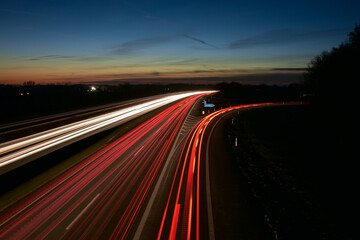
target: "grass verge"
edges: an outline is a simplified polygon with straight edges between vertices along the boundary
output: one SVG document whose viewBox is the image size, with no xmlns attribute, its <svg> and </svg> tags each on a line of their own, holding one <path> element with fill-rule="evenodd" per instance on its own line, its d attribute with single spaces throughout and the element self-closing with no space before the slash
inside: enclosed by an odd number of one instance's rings
<svg viewBox="0 0 360 240">
<path fill-rule="evenodd" d="M 309 106 L 271 106 L 273 107 L 260 108 L 244 111 L 234 117 L 233 124 L 229 125 L 228 131 L 230 136 L 230 141 L 233 147 L 241 173 L 245 176 L 252 190 L 254 199 L 262 209 L 264 217 L 273 233 L 275 239 L 347 239 L 348 233 L 343 229 L 336 214 L 336 208 L 342 208 L 337 200 L 341 199 L 333 193 L 340 189 L 334 183 L 338 181 L 333 179 L 334 175 L 329 172 L 336 173 L 329 156 L 332 150 L 327 143 L 332 142 L 319 133 L 319 127 L 312 117 Z M 235 138 L 237 138 L 237 145 L 235 148 Z"/>
</svg>

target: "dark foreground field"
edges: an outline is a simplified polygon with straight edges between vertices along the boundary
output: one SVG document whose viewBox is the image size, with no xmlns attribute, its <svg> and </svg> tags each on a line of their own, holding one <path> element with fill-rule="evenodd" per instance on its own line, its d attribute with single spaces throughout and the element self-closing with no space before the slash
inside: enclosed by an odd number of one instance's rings
<svg viewBox="0 0 360 240">
<path fill-rule="evenodd" d="M 238 162 L 240 174 L 244 175 L 252 189 L 252 195 L 262 212 L 275 239 L 354 239 L 355 223 L 351 217 L 354 211 L 353 206 L 354 186 L 351 166 L 346 154 L 336 144 L 336 139 L 335 129 L 323 122 L 314 119 L 311 106 L 303 105 L 299 106 L 280 106 L 255 109 L 235 115 L 233 123 L 229 125 L 228 131 L 230 135 L 230 140 Z M 235 138 L 237 138 L 237 147 L 235 147 Z"/>
</svg>

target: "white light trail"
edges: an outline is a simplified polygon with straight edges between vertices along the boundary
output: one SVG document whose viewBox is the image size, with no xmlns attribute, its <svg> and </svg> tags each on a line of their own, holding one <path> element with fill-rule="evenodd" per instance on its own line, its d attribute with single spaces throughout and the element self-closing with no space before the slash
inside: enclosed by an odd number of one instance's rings
<svg viewBox="0 0 360 240">
<path fill-rule="evenodd" d="M 152 110 L 181 99 L 197 94 L 203 93 L 205 92 L 188 92 L 169 96 L 154 100 L 105 114 L 52 129 L 0 144 L 0 175 L 3 167 L 25 158 L 52 148 L 56 146 L 64 145 L 72 140 L 80 139 L 85 136 L 89 136 L 107 128 L 117 126 L 115 125 L 121 121 Z"/>
</svg>

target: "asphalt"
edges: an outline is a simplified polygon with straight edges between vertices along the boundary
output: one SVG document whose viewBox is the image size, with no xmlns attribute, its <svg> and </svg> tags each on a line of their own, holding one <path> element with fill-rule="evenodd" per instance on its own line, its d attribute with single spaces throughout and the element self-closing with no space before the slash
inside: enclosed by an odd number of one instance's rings
<svg viewBox="0 0 360 240">
<path fill-rule="evenodd" d="M 224 114 L 211 123 L 208 133 L 211 132 L 211 136 L 208 135 L 204 137 L 210 138 L 208 147 L 209 157 L 210 184 L 215 236 L 216 239 L 260 239 L 264 240 L 269 239 L 273 239 L 272 235 L 266 225 L 264 216 L 258 211 L 258 207 L 253 197 L 247 182 L 241 174 L 232 151 L 230 143 L 228 139 L 226 127 L 231 123 L 232 116 L 239 111 L 234 111 Z"/>
<path fill-rule="evenodd" d="M 142 125 L 141 129 L 136 129 L 121 140 L 115 142 L 90 157 L 79 165 L 72 168 L 63 175 L 47 185 L 45 190 L 40 190 L 15 206 L 6 210 L 2 217 L 12 216 L 13 211 L 18 213 L 2 223 L 0 232 L 7 236 L 15 236 L 19 239 L 25 236 L 45 236 L 49 239 L 53 239 L 60 235 L 65 234 L 65 238 L 71 238 L 76 239 L 86 233 L 95 238 L 96 236 L 107 237 L 108 229 L 112 229 L 114 236 L 126 236 L 131 238 L 133 233 L 129 229 L 136 224 L 134 219 L 142 215 L 141 210 L 148 193 L 152 191 L 151 186 L 155 179 L 164 158 L 177 134 L 180 129 L 186 109 L 180 105 L 177 109 L 168 111 L 166 117 L 162 116 L 149 123 Z M 43 191 L 50 196 L 43 197 Z M 15 225 L 20 227 L 14 232 Z M 152 225 L 154 230 L 159 230 Z M 42 216 L 48 213 L 45 218 Z M 159 155 L 164 156 L 159 159 Z"/>
<path fill-rule="evenodd" d="M 188 135 L 194 126 L 203 118 L 202 111 L 202 98 L 199 98 L 194 105 L 183 122 L 182 126 L 165 162 L 161 173 L 160 174 L 159 179 L 156 180 L 157 183 L 150 192 L 153 192 L 146 203 L 144 209 L 144 213 L 141 219 L 140 219 L 134 224 L 139 226 L 129 234 L 130 238 L 139 239 L 156 239 L 158 234 L 165 208 L 169 195 L 169 194 L 180 156 Z M 156 192 L 153 190 L 156 189 Z"/>
<path fill-rule="evenodd" d="M 109 104 L 93 107 L 71 111 L 38 118 L 0 125 L 0 143 L 6 142 L 14 139 L 23 137 L 43 131 L 58 127 L 78 121 L 84 120 L 93 117 L 104 114 L 127 107 L 153 100 L 172 94 L 164 94 L 162 95 L 158 95 L 130 100 Z"/>
</svg>

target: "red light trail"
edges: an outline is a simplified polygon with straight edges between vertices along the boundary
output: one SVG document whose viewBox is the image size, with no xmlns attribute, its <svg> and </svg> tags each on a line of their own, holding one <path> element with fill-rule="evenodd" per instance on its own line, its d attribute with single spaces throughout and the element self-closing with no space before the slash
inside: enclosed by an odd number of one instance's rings
<svg viewBox="0 0 360 240">
<path fill-rule="evenodd" d="M 236 106 L 223 109 L 212 113 L 203 118 L 192 130 L 187 139 L 180 158 L 172 184 L 171 190 L 168 199 L 163 215 L 162 220 L 157 239 L 201 239 L 215 239 L 212 223 L 212 217 L 211 200 L 207 195 L 205 186 L 206 178 L 203 170 L 208 164 L 201 154 L 204 150 L 204 136 L 210 122 L 215 118 L 229 111 L 238 110 L 253 107 L 258 107 L 284 103 L 260 103 L 258 104 L 252 104 Z M 200 237 L 200 233 L 204 233 L 205 236 Z M 206 231 L 200 231 L 203 227 Z"/>
<path fill-rule="evenodd" d="M 186 92 L 163 96 L 128 107 L 113 111 L 90 118 L 44 131 L 0 144 L 0 174 L 4 173 L 50 152 L 94 134 L 111 128 L 116 126 L 135 117 L 165 105 L 193 95 L 200 94 L 206 92 Z M 207 93 L 211 93 L 209 90 Z"/>
<path fill-rule="evenodd" d="M 187 98 L 173 105 L 120 138 L 62 174 L 27 197 L 2 212 L 0 219 L 0 239 L 50 238 L 73 239 L 96 238 L 122 239 L 127 237 L 156 179 L 166 157 L 188 112 L 196 100 L 209 92 L 195 95 Z"/>
<path fill-rule="evenodd" d="M 96 239 L 100 238 L 111 239 L 122 239 L 129 238 L 133 234 L 142 211 L 163 166 L 167 156 L 177 136 L 186 117 L 196 100 L 210 92 L 189 97 L 175 104 L 102 149 L 54 179 L 27 197 L 2 212 L 0 218 L 0 239 L 25 239 L 29 238 L 44 239 Z M 198 122 L 188 135 L 179 160 L 174 161 L 177 163 L 174 175 L 169 176 L 170 185 L 169 192 L 164 193 L 165 203 L 159 210 L 161 221 L 155 224 L 159 229 L 157 239 L 214 239 L 214 230 L 210 194 L 207 187 L 208 181 L 206 177 L 208 165 L 204 152 L 206 148 L 205 140 L 208 135 L 204 137 L 211 121 L 217 117 L 229 111 L 275 104 L 273 103 L 236 106 L 220 110 L 208 115 Z"/>
</svg>

